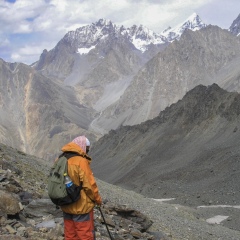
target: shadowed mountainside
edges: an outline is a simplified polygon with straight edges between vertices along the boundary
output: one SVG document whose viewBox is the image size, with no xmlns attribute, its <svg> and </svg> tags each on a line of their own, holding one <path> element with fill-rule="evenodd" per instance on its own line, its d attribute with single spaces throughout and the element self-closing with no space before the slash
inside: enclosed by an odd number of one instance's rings
<svg viewBox="0 0 240 240">
<path fill-rule="evenodd" d="M 240 139 L 239 123 L 240 119 L 240 95 L 236 93 L 230 93 L 214 84 L 208 87 L 200 85 L 187 93 L 184 98 L 161 112 L 158 117 L 136 126 L 124 126 L 117 130 L 113 130 L 96 142 L 93 147 L 91 153 L 94 159 L 93 167 L 96 177 L 108 182 L 133 190 L 149 197 L 158 198 L 175 198 L 178 203 L 195 206 L 211 202 L 215 204 L 236 204 L 240 196 L 239 186 L 240 170 L 240 153 L 239 149 Z"/>
</svg>

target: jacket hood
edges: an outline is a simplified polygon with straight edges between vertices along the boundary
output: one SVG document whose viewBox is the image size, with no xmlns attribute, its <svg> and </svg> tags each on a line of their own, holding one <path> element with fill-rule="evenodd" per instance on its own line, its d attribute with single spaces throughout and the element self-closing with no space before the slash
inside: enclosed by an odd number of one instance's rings
<svg viewBox="0 0 240 240">
<path fill-rule="evenodd" d="M 71 142 L 67 144 L 62 147 L 61 151 L 64 152 L 75 152 L 81 155 L 90 161 L 91 161 L 91 158 L 82 150 L 80 146 L 79 146 L 75 143 L 73 142 Z"/>
</svg>

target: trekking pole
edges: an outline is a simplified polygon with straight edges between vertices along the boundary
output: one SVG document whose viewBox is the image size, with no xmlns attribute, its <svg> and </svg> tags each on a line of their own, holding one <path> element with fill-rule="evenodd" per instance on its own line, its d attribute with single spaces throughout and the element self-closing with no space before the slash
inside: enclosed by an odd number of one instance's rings
<svg viewBox="0 0 240 240">
<path fill-rule="evenodd" d="M 106 222 L 102 211 L 100 207 L 101 206 L 97 206 L 97 207 L 99 210 L 103 219 L 104 223 L 105 224 L 109 235 L 111 240 L 114 240 L 112 237 L 108 228 L 108 226 Z"/>
</svg>

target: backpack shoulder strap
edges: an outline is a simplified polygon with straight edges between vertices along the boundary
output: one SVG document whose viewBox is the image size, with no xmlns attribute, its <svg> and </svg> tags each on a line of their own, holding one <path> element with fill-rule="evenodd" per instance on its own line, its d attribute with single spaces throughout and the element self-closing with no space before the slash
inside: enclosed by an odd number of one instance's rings
<svg viewBox="0 0 240 240">
<path fill-rule="evenodd" d="M 62 175 L 67 172 L 67 166 L 66 161 L 67 163 L 67 158 L 65 156 L 61 154 L 55 161 L 52 167 L 51 168 L 50 172 L 50 176 L 54 175 L 59 178 L 60 178 L 60 175 Z"/>
<path fill-rule="evenodd" d="M 69 158 L 76 156 L 80 156 L 88 160 L 92 160 L 91 159 L 88 155 L 84 154 L 80 154 L 76 152 L 68 151 L 67 152 L 63 152 L 59 157 L 59 158 L 63 156 L 67 158 L 67 159 L 71 159 Z"/>
</svg>

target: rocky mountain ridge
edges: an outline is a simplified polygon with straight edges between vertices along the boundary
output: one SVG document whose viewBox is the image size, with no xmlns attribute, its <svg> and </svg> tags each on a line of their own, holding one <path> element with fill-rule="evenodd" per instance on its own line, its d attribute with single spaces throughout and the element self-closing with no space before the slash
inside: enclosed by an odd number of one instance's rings
<svg viewBox="0 0 240 240">
<path fill-rule="evenodd" d="M 182 98 L 186 93 L 198 84 L 206 85 L 216 83 L 223 87 L 229 91 L 239 91 L 238 79 L 240 75 L 238 68 L 239 60 L 239 52 L 240 44 L 239 39 L 226 30 L 223 30 L 216 26 L 209 26 L 197 31 L 185 31 L 180 40 L 168 45 L 164 51 L 160 52 L 143 66 L 134 77 L 130 84 L 118 101 L 112 104 L 104 110 L 98 118 L 93 123 L 104 130 L 116 129 L 119 125 L 135 125 L 155 117 L 168 106 Z"/>
<path fill-rule="evenodd" d="M 101 19 L 97 22 L 90 25 L 84 26 L 68 33 L 59 42 L 55 48 L 48 52 L 44 50 L 39 61 L 34 64 L 33 67 L 48 77 L 59 79 L 67 85 L 77 85 L 79 89 L 88 88 L 93 89 L 97 99 L 81 98 L 85 105 L 88 104 L 94 107 L 94 105 L 109 84 L 121 81 L 128 85 L 131 81 L 132 76 L 134 76 L 141 67 L 158 52 L 163 50 L 169 43 L 176 39 L 179 39 L 185 29 L 190 29 L 195 30 L 200 29 L 206 26 L 200 19 L 198 15 L 195 14 L 175 30 L 178 32 L 171 31 L 172 37 L 168 39 L 162 35 L 154 32 L 141 25 L 127 28 L 113 24 L 110 20 Z M 110 105 L 112 101 L 107 104 Z"/>
<path fill-rule="evenodd" d="M 230 93 L 213 84 L 207 87 L 201 85 L 196 87 L 187 93 L 184 98 L 161 112 L 158 117 L 135 126 L 124 126 L 116 130 L 112 130 L 96 142 L 92 149 L 92 157 L 98 160 L 93 163 L 94 175 L 104 181 L 141 193 L 147 197 L 176 199 L 170 202 L 196 207 L 200 205 L 214 205 L 239 206 L 239 171 L 240 167 L 239 140 L 240 102 L 240 95 L 236 93 Z M 230 225 L 237 221 L 237 216 L 232 223 L 226 222 Z"/>
<path fill-rule="evenodd" d="M 57 78 L 63 77 L 65 84 L 73 84 L 79 93 L 78 98 L 84 105 L 93 107 L 99 113 L 89 127 L 94 131 L 103 134 L 122 125 L 132 125 L 141 123 L 156 116 L 169 105 L 182 98 L 184 94 L 198 84 L 209 84 L 216 83 L 230 91 L 239 91 L 237 81 L 239 74 L 237 66 L 239 62 L 239 39 L 234 36 L 231 31 L 224 30 L 216 26 L 207 26 L 203 23 L 198 15 L 195 13 L 183 23 L 173 29 L 168 29 L 159 35 L 143 27 L 134 26 L 130 28 L 118 27 L 109 20 L 102 19 L 91 25 L 82 27 L 65 35 L 56 47 L 48 53 L 44 53 L 35 67 L 39 71 L 48 76 L 57 72 Z M 229 68 L 236 73 L 232 76 L 228 75 Z M 64 49 L 68 51 L 67 55 L 61 51 Z M 46 59 L 51 58 L 50 65 Z M 64 67 L 60 67 L 64 59 Z M 69 65 L 65 64 L 67 58 Z M 219 70 L 226 68 L 225 72 Z"/>
<path fill-rule="evenodd" d="M 138 26 L 134 25 L 132 27 L 126 28 L 123 26 L 118 26 L 109 20 L 104 19 L 100 19 L 95 23 L 81 27 L 73 31 L 68 32 L 52 51 L 48 52 L 44 50 L 40 58 L 40 60 L 33 65 L 35 69 L 42 71 L 47 77 L 54 73 L 46 72 L 46 68 L 49 68 L 50 61 L 56 60 L 57 55 L 59 55 L 58 51 L 60 50 L 62 55 L 66 51 L 71 54 L 76 53 L 84 55 L 95 49 L 99 58 L 104 58 L 106 53 L 103 49 L 98 47 L 98 45 L 104 45 L 104 42 L 114 41 L 114 39 L 118 38 L 122 39 L 130 44 L 136 49 L 143 53 L 148 50 L 154 45 L 164 45 L 180 38 L 185 29 L 189 29 L 195 31 L 207 26 L 201 20 L 199 16 L 195 13 L 186 20 L 186 21 L 175 28 L 164 32 L 162 34 L 158 34 L 147 28 L 142 25 Z M 65 76 L 61 73 L 56 76 L 61 79 Z M 69 65 L 74 59 L 69 57 Z M 66 85 L 70 83 L 65 80 Z M 68 75 L 68 72 L 64 73 Z"/>
</svg>

